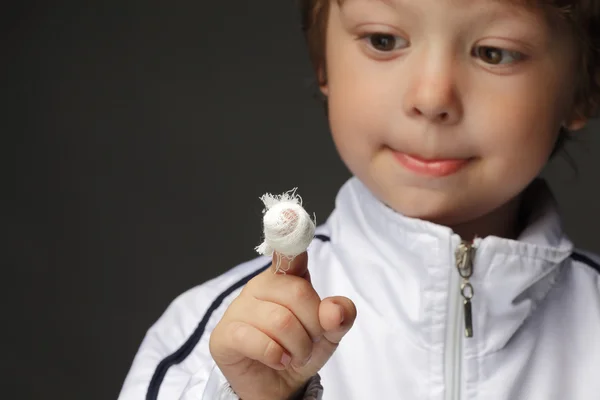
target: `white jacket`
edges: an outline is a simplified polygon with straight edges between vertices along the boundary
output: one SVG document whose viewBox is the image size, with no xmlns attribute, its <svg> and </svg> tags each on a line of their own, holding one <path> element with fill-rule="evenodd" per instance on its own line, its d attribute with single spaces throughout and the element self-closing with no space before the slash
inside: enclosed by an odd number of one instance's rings
<svg viewBox="0 0 600 400">
<path fill-rule="evenodd" d="M 527 227 L 517 241 L 493 237 L 475 241 L 470 281 L 474 291 L 471 303 L 473 337 L 465 337 L 465 301 L 460 295 L 463 281 L 456 266 L 461 239 L 448 228 L 399 215 L 377 200 L 356 178 L 351 178 L 341 189 L 336 200 L 336 208 L 326 223 L 318 228 L 316 238 L 309 248 L 309 268 L 314 286 L 321 297 L 344 295 L 355 301 L 358 313 L 355 324 L 320 374 L 324 399 L 341 400 L 401 399 L 414 400 L 600 400 L 600 270 L 598 257 L 575 250 L 563 231 L 554 199 L 543 181 L 536 181 L 529 189 L 534 206 Z M 260 257 L 237 267 L 181 295 L 147 333 L 121 391 L 119 400 L 203 400 L 236 399 L 210 355 L 208 348 L 209 336 L 229 304 L 247 281 L 268 266 L 270 259 Z"/>
</svg>

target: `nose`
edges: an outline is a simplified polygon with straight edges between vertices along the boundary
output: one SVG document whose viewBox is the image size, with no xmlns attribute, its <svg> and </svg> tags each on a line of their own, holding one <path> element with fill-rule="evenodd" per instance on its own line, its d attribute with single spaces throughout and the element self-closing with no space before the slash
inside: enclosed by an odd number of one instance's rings
<svg viewBox="0 0 600 400">
<path fill-rule="evenodd" d="M 430 58 L 412 66 L 413 73 L 408 76 L 410 80 L 404 101 L 404 109 L 409 117 L 424 119 L 430 122 L 440 124 L 456 124 L 462 117 L 463 111 L 457 88 L 457 69 L 452 60 L 448 59 L 442 60 L 439 56 L 434 59 Z"/>
</svg>

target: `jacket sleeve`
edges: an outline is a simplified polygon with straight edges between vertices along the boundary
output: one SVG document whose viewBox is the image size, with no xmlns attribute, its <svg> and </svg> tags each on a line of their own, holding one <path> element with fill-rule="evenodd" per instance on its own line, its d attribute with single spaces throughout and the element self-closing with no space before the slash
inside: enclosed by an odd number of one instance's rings
<svg viewBox="0 0 600 400">
<path fill-rule="evenodd" d="M 209 316 L 210 306 L 206 300 L 210 295 L 208 289 L 202 286 L 186 293 L 175 300 L 158 320 L 147 332 L 136 354 L 119 396 L 118 400 L 168 400 L 194 398 L 186 396 L 190 389 L 189 384 L 193 378 L 197 384 L 196 391 L 201 384 L 206 384 L 213 363 L 208 350 L 208 341 L 210 332 L 222 314 L 217 308 Z"/>
<path fill-rule="evenodd" d="M 226 379 L 217 366 L 214 366 L 212 370 L 207 384 L 202 397 L 191 397 L 188 399 L 215 400 L 241 400 L 233 391 Z M 320 376 L 317 374 L 311 378 L 296 399 L 297 400 L 322 400 L 323 388 L 320 380 Z"/>
<path fill-rule="evenodd" d="M 160 318 L 146 333 L 123 384 L 118 400 L 239 400 L 210 355 L 209 346 L 209 336 L 229 305 L 238 295 L 245 283 L 265 268 L 265 259 L 257 259 L 241 265 L 216 278 L 186 292 L 174 300 Z M 310 381 L 303 399 L 312 400 L 320 398 L 322 390 L 317 376 Z"/>
</svg>

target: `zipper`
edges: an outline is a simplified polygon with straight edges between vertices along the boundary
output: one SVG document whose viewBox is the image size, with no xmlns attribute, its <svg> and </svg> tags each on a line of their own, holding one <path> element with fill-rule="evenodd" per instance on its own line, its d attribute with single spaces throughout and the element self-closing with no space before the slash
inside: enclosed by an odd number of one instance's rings
<svg viewBox="0 0 600 400">
<path fill-rule="evenodd" d="M 462 241 L 455 252 L 456 266 L 459 274 L 462 279 L 460 289 L 460 293 L 463 300 L 464 329 L 465 337 L 470 338 L 473 336 L 472 311 L 471 302 L 474 292 L 470 279 L 473 273 L 473 261 L 475 253 L 475 247 L 472 242 Z"/>
<path fill-rule="evenodd" d="M 459 400 L 461 396 L 462 374 L 462 355 L 463 337 L 468 338 L 473 337 L 472 302 L 474 291 L 470 279 L 473 273 L 473 260 L 475 255 L 477 239 L 473 242 L 460 241 L 455 250 L 454 261 L 458 274 L 452 273 L 449 294 L 450 302 L 447 335 L 446 333 L 445 368 L 446 391 L 445 400 Z"/>
</svg>

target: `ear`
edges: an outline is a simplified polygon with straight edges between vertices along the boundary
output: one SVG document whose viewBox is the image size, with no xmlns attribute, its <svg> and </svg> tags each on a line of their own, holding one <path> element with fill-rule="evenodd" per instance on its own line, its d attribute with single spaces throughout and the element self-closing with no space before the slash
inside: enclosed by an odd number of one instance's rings
<svg viewBox="0 0 600 400">
<path fill-rule="evenodd" d="M 325 70 L 323 67 L 319 67 L 317 71 L 317 76 L 319 87 L 319 89 L 324 96 L 328 98 L 329 91 L 328 87 L 328 83 Z"/>
<path fill-rule="evenodd" d="M 564 120 L 563 126 L 572 132 L 577 131 L 585 127 L 588 121 L 588 118 L 584 117 L 582 113 L 578 110 L 574 110 L 572 117 L 568 120 Z"/>
<path fill-rule="evenodd" d="M 580 118 L 572 120 L 569 124 L 565 125 L 568 130 L 572 132 L 577 131 L 585 127 L 587 123 L 587 119 L 583 118 L 579 119 Z"/>
</svg>

